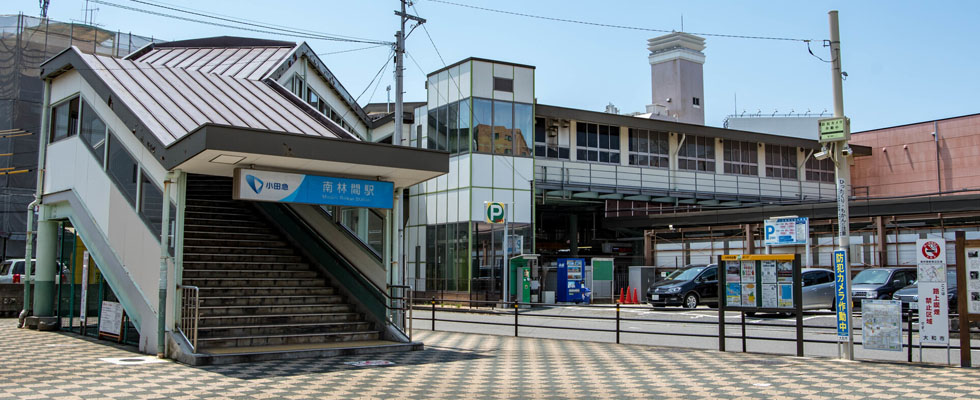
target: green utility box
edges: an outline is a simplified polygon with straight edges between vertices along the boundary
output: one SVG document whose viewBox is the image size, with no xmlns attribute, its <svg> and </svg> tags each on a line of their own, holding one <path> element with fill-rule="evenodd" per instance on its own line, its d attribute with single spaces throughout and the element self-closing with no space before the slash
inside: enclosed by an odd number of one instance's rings
<svg viewBox="0 0 980 400">
<path fill-rule="evenodd" d="M 530 269 L 529 260 L 522 257 L 516 257 L 510 260 L 510 267 L 509 274 L 510 280 L 509 284 L 510 292 L 510 296 L 514 296 L 518 302 L 527 303 L 531 302 L 530 277 Z"/>
</svg>

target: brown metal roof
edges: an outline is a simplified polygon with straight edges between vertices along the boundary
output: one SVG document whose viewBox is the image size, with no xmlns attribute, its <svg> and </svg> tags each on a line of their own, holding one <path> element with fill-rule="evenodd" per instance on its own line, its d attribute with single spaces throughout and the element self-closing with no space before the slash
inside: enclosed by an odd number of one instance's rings
<svg viewBox="0 0 980 400">
<path fill-rule="evenodd" d="M 352 138 L 343 129 L 325 118 L 315 118 L 317 111 L 304 104 L 286 98 L 281 90 L 274 88 L 275 82 L 243 78 L 239 75 L 252 76 L 261 68 L 235 68 L 235 64 L 211 65 L 201 57 L 194 58 L 191 49 L 182 49 L 185 55 L 158 52 L 153 59 L 159 63 L 148 63 L 95 55 L 82 54 L 76 49 L 72 49 L 109 88 L 114 95 L 134 113 L 163 145 L 167 147 L 203 125 L 212 124 L 297 134 L 335 138 Z M 238 53 L 233 50 L 252 52 L 254 49 L 223 49 L 233 51 L 213 58 L 229 60 L 241 59 L 249 54 Z M 173 67 L 166 64 L 179 59 L 174 65 L 199 65 L 197 68 Z M 270 50 L 268 59 L 278 52 Z M 255 55 L 251 54 L 254 60 L 264 59 Z M 242 63 L 251 67 L 255 63 Z"/>
<path fill-rule="evenodd" d="M 245 79 L 258 80 L 264 78 L 266 74 L 281 63 L 296 46 L 255 47 L 232 47 L 228 48 L 206 47 L 154 47 L 144 54 L 139 55 L 134 61 L 160 66 L 193 70 Z"/>
</svg>

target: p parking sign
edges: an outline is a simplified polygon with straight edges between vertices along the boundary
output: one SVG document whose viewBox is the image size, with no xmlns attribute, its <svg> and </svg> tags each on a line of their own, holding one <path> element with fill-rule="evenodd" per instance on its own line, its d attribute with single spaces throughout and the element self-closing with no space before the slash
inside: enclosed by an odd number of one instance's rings
<svg viewBox="0 0 980 400">
<path fill-rule="evenodd" d="M 487 223 L 496 224 L 505 223 L 506 206 L 504 203 L 498 202 L 485 202 L 485 215 Z"/>
</svg>

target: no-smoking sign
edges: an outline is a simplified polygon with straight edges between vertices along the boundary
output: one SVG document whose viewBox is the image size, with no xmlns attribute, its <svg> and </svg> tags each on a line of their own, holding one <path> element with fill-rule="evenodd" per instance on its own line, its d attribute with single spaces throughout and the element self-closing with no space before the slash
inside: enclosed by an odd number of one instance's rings
<svg viewBox="0 0 980 400">
<path fill-rule="evenodd" d="M 925 258 L 930 260 L 935 259 L 939 257 L 941 253 L 941 246 L 937 242 L 933 241 L 928 241 L 922 244 L 921 249 L 922 254 Z"/>
</svg>

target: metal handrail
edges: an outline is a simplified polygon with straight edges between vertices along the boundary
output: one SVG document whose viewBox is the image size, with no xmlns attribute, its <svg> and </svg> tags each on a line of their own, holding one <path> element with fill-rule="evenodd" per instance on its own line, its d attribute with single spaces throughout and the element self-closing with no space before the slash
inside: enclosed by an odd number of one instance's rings
<svg viewBox="0 0 980 400">
<path fill-rule="evenodd" d="M 200 308 L 199 287 L 187 285 L 178 285 L 177 288 L 182 291 L 181 306 L 181 315 L 177 322 L 177 328 L 191 346 L 192 352 L 196 352 L 200 314 Z"/>
</svg>

